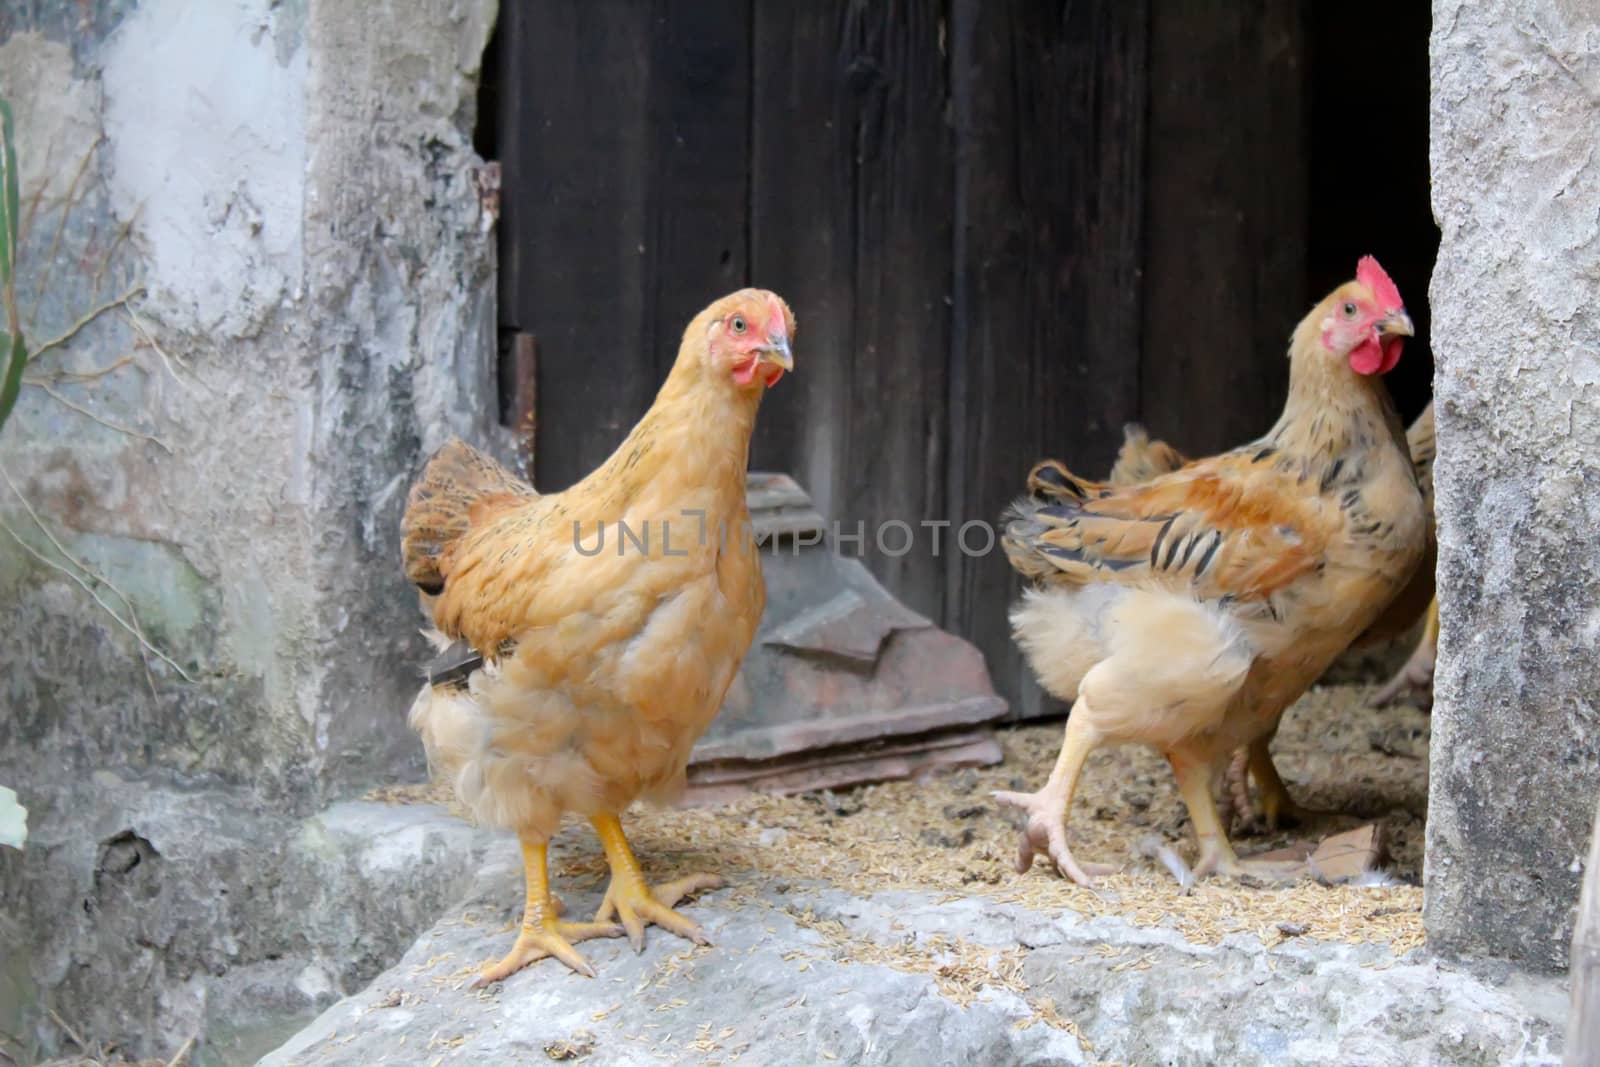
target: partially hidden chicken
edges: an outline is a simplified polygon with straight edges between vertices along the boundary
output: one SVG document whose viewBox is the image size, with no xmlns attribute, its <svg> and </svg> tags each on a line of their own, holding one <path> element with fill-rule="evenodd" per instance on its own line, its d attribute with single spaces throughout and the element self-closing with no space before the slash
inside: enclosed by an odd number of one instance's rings
<svg viewBox="0 0 1600 1067">
<path fill-rule="evenodd" d="M 1029 493 L 1005 515 L 1003 544 L 1012 566 L 1032 584 L 1012 612 L 1014 636 L 1047 691 L 1072 704 L 1060 754 L 1046 785 L 1035 793 L 999 792 L 997 799 L 1026 812 L 1017 865 L 1023 871 L 1043 852 L 1063 875 L 1083 884 L 1109 868 L 1077 862 L 1067 842 L 1065 820 L 1085 758 L 1100 744 L 1138 742 L 1158 748 L 1170 763 L 1196 831 L 1200 853 L 1194 873 L 1288 873 L 1237 858 L 1218 816 L 1211 785 L 1225 756 L 1270 734 L 1280 716 L 1408 582 L 1424 552 L 1427 519 L 1398 418 L 1382 378 L 1397 362 L 1412 325 L 1396 287 L 1373 258 L 1365 257 L 1354 279 L 1327 295 L 1295 329 L 1290 346 L 1290 390 L 1282 416 L 1266 436 L 1246 446 L 1125 488 L 1080 479 L 1055 460 L 1040 462 L 1028 476 Z"/>
<path fill-rule="evenodd" d="M 524 918 L 510 953 L 480 970 L 480 984 L 502 979 L 535 960 L 552 955 L 577 972 L 594 976 L 573 942 L 625 933 L 638 951 L 648 922 L 704 944 L 702 927 L 672 909 L 689 894 L 722 884 L 710 874 L 649 888 L 621 828 L 620 816 L 638 797 L 669 798 L 683 787 L 690 749 L 716 714 L 756 631 L 766 593 L 750 526 L 745 491 L 749 441 L 761 398 L 792 366 L 793 314 L 769 291 L 743 290 L 716 301 L 689 322 L 672 369 L 650 408 L 605 464 L 564 492 L 542 495 L 460 440 L 436 452 L 411 490 L 401 528 L 405 575 L 420 591 L 443 648 L 409 714 L 434 769 L 478 821 L 517 832 L 527 873 Z M 546 846 L 567 811 L 589 819 L 603 844 L 612 879 L 594 923 L 559 922 L 548 882 Z M 601 351 L 594 372 L 609 373 Z"/>
<path fill-rule="evenodd" d="M 1130 423 L 1124 427 L 1124 442 L 1119 451 L 1106 481 L 1109 486 L 1123 487 L 1137 485 L 1186 466 L 1191 460 L 1165 441 L 1152 438 L 1142 424 Z"/>
<path fill-rule="evenodd" d="M 1373 704 L 1381 707 L 1402 700 L 1409 700 L 1423 710 L 1431 710 L 1439 628 L 1439 611 L 1435 585 L 1437 547 L 1434 511 L 1433 468 L 1436 450 L 1434 408 L 1431 402 L 1407 431 L 1407 441 L 1418 481 L 1425 500 L 1429 520 L 1426 555 L 1413 580 L 1361 641 L 1391 639 L 1409 630 L 1416 622 L 1421 604 L 1426 603 L 1422 632 L 1412 653 L 1404 665 L 1373 697 Z"/>
<path fill-rule="evenodd" d="M 1374 622 L 1351 643 L 1356 648 L 1393 640 L 1413 628 L 1420 617 L 1425 621 L 1417 645 L 1404 666 L 1372 697 L 1373 705 L 1381 707 L 1405 698 L 1425 710 L 1431 707 L 1438 632 L 1438 605 L 1434 595 L 1437 545 L 1434 522 L 1432 466 L 1436 452 L 1433 405 L 1431 401 L 1406 432 L 1407 448 L 1424 502 L 1427 519 L 1424 556 L 1411 579 Z M 1274 730 L 1233 755 L 1226 775 L 1224 822 L 1234 814 L 1248 822 L 1259 814 L 1262 824 L 1271 832 L 1284 820 L 1318 814 L 1297 804 L 1288 793 L 1269 753 Z M 1185 466 L 1192 461 L 1165 441 L 1152 438 L 1141 424 L 1129 424 L 1107 483 L 1116 486 L 1134 485 Z M 1261 795 L 1259 813 L 1250 801 L 1247 774 L 1254 777 Z"/>
</svg>

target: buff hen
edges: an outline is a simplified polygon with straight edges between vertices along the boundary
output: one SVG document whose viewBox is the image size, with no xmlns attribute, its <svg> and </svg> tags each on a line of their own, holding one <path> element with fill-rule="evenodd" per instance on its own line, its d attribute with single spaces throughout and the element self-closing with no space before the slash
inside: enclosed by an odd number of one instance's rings
<svg viewBox="0 0 1600 1067">
<path fill-rule="evenodd" d="M 480 982 L 495 981 L 546 955 L 593 976 L 573 942 L 626 932 L 638 951 L 648 922 L 704 944 L 701 927 L 672 908 L 689 894 L 721 883 L 711 874 L 649 888 L 623 832 L 619 818 L 638 797 L 666 798 L 683 787 L 689 751 L 716 714 L 757 629 L 766 593 L 750 527 L 745 492 L 749 440 L 762 396 L 792 365 L 793 315 L 774 293 L 746 289 L 714 302 L 690 322 L 671 371 L 651 407 L 604 465 L 564 492 L 543 495 L 459 440 L 446 445 L 431 459 L 410 494 L 402 525 L 404 573 L 421 592 L 444 648 L 409 715 L 435 769 L 479 821 L 516 831 L 524 854 L 527 890 L 523 922 L 511 952 L 481 970 Z M 613 877 L 594 923 L 560 923 L 547 881 L 546 847 L 566 811 L 588 818 L 600 837 Z"/>
</svg>

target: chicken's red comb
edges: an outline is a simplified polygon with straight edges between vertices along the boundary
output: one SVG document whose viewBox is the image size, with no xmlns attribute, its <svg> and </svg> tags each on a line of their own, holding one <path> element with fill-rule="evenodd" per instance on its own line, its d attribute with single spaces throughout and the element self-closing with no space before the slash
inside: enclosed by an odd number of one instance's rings
<svg viewBox="0 0 1600 1067">
<path fill-rule="evenodd" d="M 1374 257 L 1368 255 L 1361 258 L 1358 264 L 1357 281 L 1367 287 L 1385 310 L 1398 309 L 1405 307 L 1403 301 L 1396 285 Z"/>
</svg>

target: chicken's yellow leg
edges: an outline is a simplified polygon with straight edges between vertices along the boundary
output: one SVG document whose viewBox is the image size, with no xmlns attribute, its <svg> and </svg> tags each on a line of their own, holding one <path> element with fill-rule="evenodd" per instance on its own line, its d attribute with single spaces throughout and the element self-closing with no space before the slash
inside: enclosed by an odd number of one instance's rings
<svg viewBox="0 0 1600 1067">
<path fill-rule="evenodd" d="M 1249 768 L 1261 792 L 1261 815 L 1268 831 L 1276 831 L 1282 821 L 1299 822 L 1315 817 L 1335 813 L 1305 807 L 1294 801 L 1277 771 L 1270 753 L 1271 734 L 1258 739 L 1249 746 Z"/>
<path fill-rule="evenodd" d="M 1275 863 L 1242 861 L 1237 857 L 1220 822 L 1211 790 L 1211 765 L 1204 761 L 1191 758 L 1181 753 L 1167 752 L 1167 757 L 1172 767 L 1198 839 L 1200 854 L 1193 873 L 1198 878 L 1214 872 L 1234 876 L 1246 874 L 1269 879 L 1293 878 L 1304 872 L 1306 865 L 1299 863 Z"/>
<path fill-rule="evenodd" d="M 621 922 L 636 952 L 642 951 L 644 926 L 653 923 L 698 944 L 710 944 L 701 926 L 671 909 L 681 900 L 698 892 L 721 887 L 725 882 L 719 875 L 693 875 L 664 884 L 652 890 L 646 883 L 616 815 L 592 816 L 591 821 L 602 843 L 613 876 L 596 918 L 599 923 L 614 917 Z"/>
<path fill-rule="evenodd" d="M 1421 710 L 1430 710 L 1432 705 L 1432 684 L 1435 671 L 1439 630 L 1439 611 L 1437 597 L 1430 603 L 1423 632 L 1415 649 L 1399 672 L 1374 695 L 1371 703 L 1376 707 L 1382 707 L 1409 696 Z"/>
<path fill-rule="evenodd" d="M 595 977 L 595 971 L 573 947 L 571 943 L 592 938 L 622 936 L 622 927 L 610 922 L 570 923 L 557 921 L 558 909 L 549 892 L 546 859 L 547 843 L 522 837 L 521 845 L 525 866 L 526 890 L 525 912 L 516 942 L 508 955 L 498 962 L 484 965 L 474 984 L 480 986 L 504 979 L 530 963 L 551 955 L 573 970 L 588 977 Z"/>
<path fill-rule="evenodd" d="M 1060 753 L 1046 785 L 1034 793 L 997 792 L 993 794 L 997 801 L 1023 809 L 1029 815 L 1019 842 L 1017 869 L 1026 873 L 1038 852 L 1047 854 L 1061 874 L 1082 885 L 1090 885 L 1094 876 L 1112 873 L 1116 868 L 1102 864 L 1079 864 L 1072 855 L 1065 836 L 1065 823 L 1078 779 L 1087 756 L 1101 741 L 1100 733 L 1090 724 L 1090 714 L 1084 700 L 1080 695 L 1069 717 Z"/>
<path fill-rule="evenodd" d="M 1339 814 L 1334 811 L 1305 807 L 1294 800 L 1277 771 L 1270 752 L 1270 742 L 1275 733 L 1258 738 L 1243 750 L 1247 761 L 1241 761 L 1237 756 L 1231 761 L 1225 776 L 1225 787 L 1232 807 L 1247 826 L 1254 824 L 1253 808 L 1250 804 L 1246 773 L 1256 781 L 1260 794 L 1260 808 L 1261 824 L 1270 832 L 1276 831 L 1282 823 L 1299 823 L 1318 817 Z"/>
</svg>

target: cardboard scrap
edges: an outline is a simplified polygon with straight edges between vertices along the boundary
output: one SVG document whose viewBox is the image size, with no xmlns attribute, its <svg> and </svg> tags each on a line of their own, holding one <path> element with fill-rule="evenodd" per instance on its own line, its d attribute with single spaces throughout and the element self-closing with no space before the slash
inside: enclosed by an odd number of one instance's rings
<svg viewBox="0 0 1600 1067">
<path fill-rule="evenodd" d="M 1383 859 L 1384 843 L 1379 825 L 1369 824 L 1359 828 L 1330 836 L 1319 845 L 1308 861 L 1311 872 L 1319 881 L 1332 884 L 1352 880 L 1375 869 Z"/>
<path fill-rule="evenodd" d="M 1307 841 L 1298 841 L 1270 852 L 1248 857 L 1252 860 L 1284 863 L 1303 862 L 1308 873 L 1324 884 L 1336 884 L 1351 881 L 1376 869 L 1384 858 L 1384 843 L 1380 826 L 1369 824 L 1358 828 L 1329 836 L 1317 844 Z"/>
<path fill-rule="evenodd" d="M 1266 853 L 1254 854 L 1244 858 L 1254 861 L 1263 861 L 1271 863 L 1305 862 L 1309 860 L 1315 850 L 1316 846 L 1307 841 L 1297 841 L 1285 846 Z"/>
</svg>

